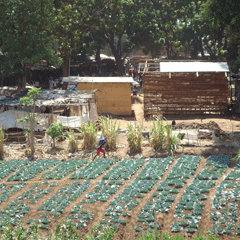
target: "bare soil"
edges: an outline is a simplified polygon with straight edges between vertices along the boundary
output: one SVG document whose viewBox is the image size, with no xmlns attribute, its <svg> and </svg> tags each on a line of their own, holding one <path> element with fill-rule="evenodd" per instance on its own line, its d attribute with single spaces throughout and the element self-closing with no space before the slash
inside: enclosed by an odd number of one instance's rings
<svg viewBox="0 0 240 240">
<path fill-rule="evenodd" d="M 177 149 L 174 155 L 174 161 L 164 175 L 153 188 L 140 202 L 136 207 L 130 218 L 126 218 L 127 224 L 119 227 L 114 239 L 133 239 L 141 234 L 133 231 L 133 229 L 137 224 L 137 216 L 141 213 L 141 209 L 161 182 L 165 179 L 167 175 L 176 162 L 180 155 L 201 155 L 202 159 L 199 167 L 197 173 L 206 167 L 205 162 L 207 157 L 214 154 L 230 154 L 235 155 L 240 147 L 240 118 L 236 116 L 168 116 L 167 121 L 175 120 L 176 124 L 172 129 L 206 129 L 214 131 L 215 137 L 211 134 L 207 132 L 202 132 L 199 136 L 200 142 L 189 145 L 186 144 L 183 149 Z M 115 157 L 119 159 L 162 157 L 167 157 L 167 152 L 155 153 L 149 145 L 146 139 L 144 142 L 142 152 L 134 155 L 129 154 L 126 131 L 128 124 L 143 124 L 143 131 L 150 131 L 152 122 L 152 119 L 144 119 L 143 108 L 143 96 L 132 96 L 133 106 L 133 115 L 129 117 L 113 117 L 119 123 L 122 130 L 117 139 L 117 150 L 113 152 L 108 152 L 108 157 Z M 69 154 L 67 140 L 57 143 L 56 149 L 52 151 L 50 140 L 45 138 L 40 142 L 36 144 L 36 159 L 59 159 L 63 161 L 72 159 L 87 158 L 91 159 L 95 151 L 84 151 L 79 145 L 79 151 L 73 154 Z M 93 204 L 85 203 L 81 203 L 84 209 L 94 213 L 93 219 L 89 221 L 88 226 L 80 230 L 82 238 L 88 234 L 90 230 L 94 225 L 99 223 L 101 219 L 106 218 L 104 215 L 105 211 L 109 206 L 109 202 L 113 200 L 135 177 L 141 170 L 140 168 L 137 173 L 129 180 L 124 181 L 125 184 L 119 188 L 118 193 L 111 196 L 107 202 L 97 202 Z M 29 150 L 26 143 L 8 143 L 4 144 L 4 161 L 26 158 Z M 172 234 L 170 226 L 174 220 L 174 210 L 181 196 L 187 185 L 191 183 L 193 179 L 189 179 L 185 187 L 181 189 L 174 202 L 168 214 L 163 213 L 157 214 L 157 220 L 165 233 Z M 92 181 L 89 189 L 69 206 L 64 211 L 61 215 L 61 219 L 58 220 L 50 215 L 51 222 L 49 226 L 49 230 L 40 230 L 41 235 L 45 236 L 55 229 L 56 222 L 61 222 L 62 219 L 68 215 L 73 206 L 79 204 L 88 192 L 92 191 L 94 187 L 102 178 L 103 174 Z M 24 216 L 23 221 L 24 222 L 31 218 L 39 219 L 41 213 L 36 209 L 40 206 L 51 196 L 57 193 L 60 188 L 73 181 L 69 179 L 70 174 L 61 180 L 57 180 L 58 184 L 56 188 L 51 188 L 51 192 L 45 198 L 41 198 L 34 206 L 29 213 Z M 216 185 L 207 195 L 208 199 L 206 200 L 204 209 L 200 223 L 200 229 L 202 233 L 206 233 L 206 229 L 211 228 L 212 224 L 210 217 L 210 213 L 212 210 L 211 201 L 216 191 L 216 187 L 220 184 L 224 177 L 218 181 Z M 20 196 L 36 182 L 41 183 L 46 180 L 41 178 L 43 171 L 33 179 L 28 181 L 26 185 L 20 191 L 15 194 L 10 196 L 7 202 L 0 203 L 0 208 L 3 209 L 12 201 Z M 222 235 L 219 239 L 232 239 L 233 236 Z M 10 184 L 14 182 L 6 182 L 7 177 L 0 180 L 0 184 L 4 182 Z M 193 235 L 185 234 L 185 239 L 190 239 Z M 231 166 L 226 173 L 230 172 L 233 166 Z M 49 180 L 49 182 L 56 182 L 56 180 Z M 46 187 L 41 184 L 41 188 Z"/>
</svg>

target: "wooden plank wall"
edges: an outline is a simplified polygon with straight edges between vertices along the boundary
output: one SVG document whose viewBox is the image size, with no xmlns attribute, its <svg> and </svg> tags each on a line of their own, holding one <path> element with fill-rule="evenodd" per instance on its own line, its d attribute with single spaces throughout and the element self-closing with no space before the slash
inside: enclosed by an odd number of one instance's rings
<svg viewBox="0 0 240 240">
<path fill-rule="evenodd" d="M 198 76 L 194 73 L 171 73 L 171 77 L 169 77 L 169 73 L 159 73 L 147 72 L 143 74 L 144 111 L 144 116 L 168 115 L 177 114 L 223 114 L 227 112 L 228 106 L 228 93 L 227 78 L 225 77 L 225 73 L 199 73 Z"/>
</svg>

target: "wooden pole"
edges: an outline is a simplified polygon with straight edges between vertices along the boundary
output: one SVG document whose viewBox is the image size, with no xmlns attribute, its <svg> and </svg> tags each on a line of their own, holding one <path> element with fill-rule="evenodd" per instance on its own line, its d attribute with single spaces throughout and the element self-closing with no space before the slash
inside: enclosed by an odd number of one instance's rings
<svg viewBox="0 0 240 240">
<path fill-rule="evenodd" d="M 53 105 L 51 108 L 51 123 L 53 123 Z"/>
</svg>

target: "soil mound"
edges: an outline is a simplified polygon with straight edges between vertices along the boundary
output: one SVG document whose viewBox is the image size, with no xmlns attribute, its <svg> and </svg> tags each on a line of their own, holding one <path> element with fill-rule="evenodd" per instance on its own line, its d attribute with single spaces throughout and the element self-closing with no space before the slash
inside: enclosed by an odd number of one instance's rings
<svg viewBox="0 0 240 240">
<path fill-rule="evenodd" d="M 215 134 L 216 137 L 227 137 L 227 135 L 219 126 L 216 122 L 212 121 L 211 121 L 207 123 L 190 123 L 190 124 L 182 122 L 177 124 L 173 126 L 173 129 L 206 129 L 213 130 Z"/>
</svg>

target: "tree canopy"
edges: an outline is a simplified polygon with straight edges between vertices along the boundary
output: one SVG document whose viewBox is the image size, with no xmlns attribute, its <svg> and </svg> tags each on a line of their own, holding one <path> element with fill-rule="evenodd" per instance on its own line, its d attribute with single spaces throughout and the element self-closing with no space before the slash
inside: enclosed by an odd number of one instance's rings
<svg viewBox="0 0 240 240">
<path fill-rule="evenodd" d="M 28 73 L 28 67 L 39 62 L 44 59 L 51 63 L 63 64 L 63 76 L 67 76 L 70 60 L 83 53 L 96 53 L 96 59 L 99 63 L 100 49 L 109 46 L 116 61 L 119 76 L 124 74 L 123 65 L 125 58 L 135 50 L 142 49 L 144 53 L 150 53 L 152 57 L 157 57 L 165 50 L 169 59 L 179 58 L 181 54 L 190 55 L 192 59 L 199 59 L 226 60 L 232 63 L 233 70 L 237 71 L 239 67 L 240 25 L 240 2 L 229 0 L 184 0 L 180 1 L 174 0 L 169 1 L 159 0 L 150 1 L 136 0 L 46 0 L 37 1 L 31 0 L 5 0 L 0 2 L 0 63 L 1 76 L 16 75 L 19 81 L 19 86 L 24 87 Z"/>
<path fill-rule="evenodd" d="M 0 17 L 1 15 L 0 28 L 1 50 L 4 57 L 4 64 L 1 65 L 1 71 L 4 76 L 12 75 L 16 75 L 18 79 L 20 88 L 24 87 L 26 83 L 26 78 L 28 71 L 28 67 L 39 62 L 44 59 L 54 63 L 58 60 L 52 47 L 57 42 L 49 33 L 49 31 L 52 27 L 52 23 L 54 22 L 54 18 L 52 6 L 52 0 L 43 0 L 39 1 L 29 0 L 7 0 L 5 1 L 1 1 L 0 6 Z"/>
</svg>

